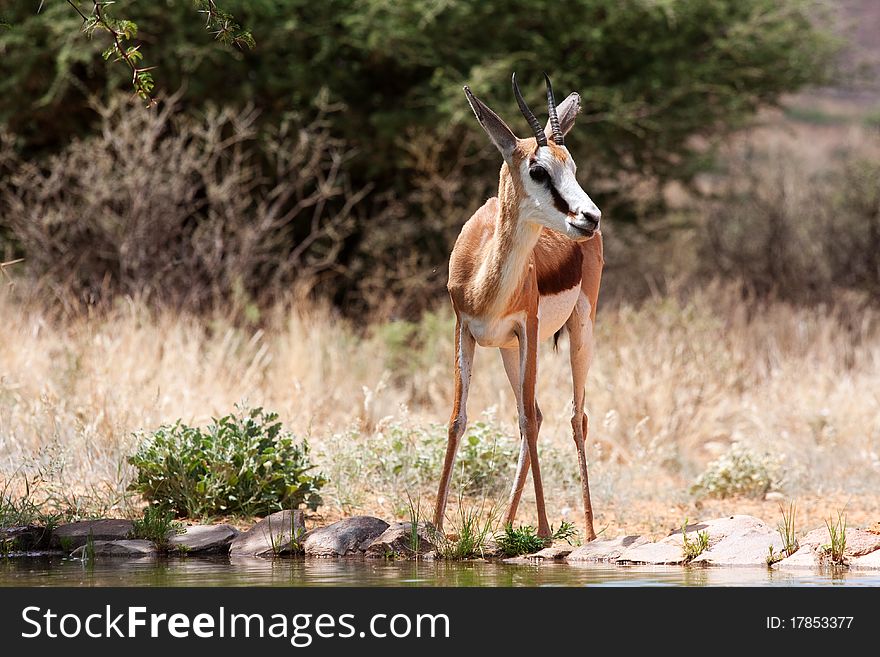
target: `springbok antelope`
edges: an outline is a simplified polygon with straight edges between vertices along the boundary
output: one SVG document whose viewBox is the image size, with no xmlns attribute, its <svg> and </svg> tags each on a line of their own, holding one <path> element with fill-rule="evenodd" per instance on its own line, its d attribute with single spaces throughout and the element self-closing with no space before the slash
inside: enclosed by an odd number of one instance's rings
<svg viewBox="0 0 880 657">
<path fill-rule="evenodd" d="M 498 196 L 489 199 L 464 225 L 450 256 L 448 289 L 456 316 L 455 335 L 455 384 L 453 409 L 448 429 L 448 442 L 433 521 L 438 530 L 442 528 L 453 466 L 459 443 L 466 428 L 466 406 L 475 345 L 498 348 L 518 405 L 521 448 L 505 521 L 513 523 L 529 468 L 532 468 L 540 536 L 550 536 L 536 444 L 543 417 L 535 398 L 538 344 L 566 328 L 570 337 L 570 361 L 573 384 L 573 436 L 579 460 L 587 540 L 595 539 L 585 449 L 589 421 L 584 411 L 586 378 L 593 351 L 593 326 L 604 258 L 599 224 L 602 213 L 576 181 L 576 165 L 563 142 L 580 108 L 580 95 L 572 92 L 557 108 L 549 78 L 545 73 L 549 120 L 544 130 L 524 100 L 513 74 L 513 93 L 535 136 L 519 140 L 503 120 L 465 86 L 464 91 L 477 119 L 502 155 Z"/>
</svg>

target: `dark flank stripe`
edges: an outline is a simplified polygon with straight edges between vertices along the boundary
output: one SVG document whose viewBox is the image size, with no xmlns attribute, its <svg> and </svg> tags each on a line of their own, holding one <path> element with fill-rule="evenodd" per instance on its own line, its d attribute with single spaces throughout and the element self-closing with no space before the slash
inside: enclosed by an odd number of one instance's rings
<svg viewBox="0 0 880 657">
<path fill-rule="evenodd" d="M 582 275 L 582 249 L 575 243 L 560 238 L 549 241 L 540 240 L 535 250 L 545 252 L 535 255 L 536 271 L 539 294 L 543 296 L 555 294 L 571 289 L 580 284 Z"/>
</svg>

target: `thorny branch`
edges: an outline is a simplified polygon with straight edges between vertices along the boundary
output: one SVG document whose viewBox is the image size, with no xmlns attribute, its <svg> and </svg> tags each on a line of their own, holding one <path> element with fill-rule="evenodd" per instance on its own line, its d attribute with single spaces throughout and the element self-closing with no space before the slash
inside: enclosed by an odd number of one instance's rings
<svg viewBox="0 0 880 657">
<path fill-rule="evenodd" d="M 137 64 L 143 57 L 139 46 L 125 47 L 124 42 L 134 37 L 137 32 L 137 25 L 132 21 L 110 18 L 107 10 L 112 1 L 102 0 L 93 0 L 93 10 L 90 16 L 86 15 L 74 0 L 65 0 L 79 15 L 83 21 L 82 31 L 90 36 L 98 28 L 105 30 L 111 35 L 112 44 L 104 53 L 105 60 L 116 54 L 115 61 L 123 61 L 132 72 L 132 84 L 136 94 L 148 103 L 148 107 L 154 105 L 156 101 L 153 96 L 154 82 L 150 71 L 155 67 L 144 67 Z M 199 12 L 205 14 L 206 18 L 205 28 L 211 32 L 215 38 L 225 44 L 251 48 L 255 47 L 255 41 L 250 32 L 242 28 L 234 19 L 232 15 L 218 8 L 214 0 L 193 0 Z M 38 12 L 43 8 L 41 2 Z"/>
<path fill-rule="evenodd" d="M 25 261 L 23 258 L 13 260 L 4 262 L 0 262 L 0 273 L 9 281 L 9 285 L 11 288 L 14 284 L 14 282 L 6 270 L 7 266 L 8 267 Z"/>
<path fill-rule="evenodd" d="M 118 31 L 107 18 L 102 8 L 109 3 L 93 0 L 94 12 L 92 20 L 96 26 L 101 26 L 110 33 L 113 40 L 113 51 L 118 55 L 117 60 L 121 59 L 128 65 L 132 72 L 132 83 L 138 96 L 147 101 L 149 106 L 154 105 L 156 101 L 152 96 L 152 91 L 154 87 L 152 76 L 149 72 L 153 67 L 139 67 L 134 61 L 143 57 L 139 50 L 140 46 L 135 46 L 131 48 L 124 48 L 121 42 L 130 38 L 135 35 L 137 29 L 134 23 L 123 21 L 115 23 L 124 27 L 124 31 Z M 105 51 L 105 59 L 109 59 L 110 51 Z M 89 20 L 83 30 L 89 29 Z"/>
<path fill-rule="evenodd" d="M 241 28 L 232 15 L 219 9 L 213 0 L 196 0 L 196 4 L 200 13 L 205 14 L 206 18 L 205 29 L 211 31 L 215 38 L 226 45 L 234 45 L 240 48 L 245 45 L 249 48 L 255 48 L 255 40 L 250 32 Z"/>
</svg>

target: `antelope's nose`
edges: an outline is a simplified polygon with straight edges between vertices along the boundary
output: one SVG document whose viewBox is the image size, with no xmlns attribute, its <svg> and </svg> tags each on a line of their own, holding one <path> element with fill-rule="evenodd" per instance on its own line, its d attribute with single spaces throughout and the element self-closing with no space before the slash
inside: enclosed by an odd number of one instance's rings
<svg viewBox="0 0 880 657">
<path fill-rule="evenodd" d="M 581 217 L 582 223 L 591 228 L 595 230 L 598 226 L 601 218 L 601 211 L 597 209 L 593 211 L 581 211 Z"/>
</svg>

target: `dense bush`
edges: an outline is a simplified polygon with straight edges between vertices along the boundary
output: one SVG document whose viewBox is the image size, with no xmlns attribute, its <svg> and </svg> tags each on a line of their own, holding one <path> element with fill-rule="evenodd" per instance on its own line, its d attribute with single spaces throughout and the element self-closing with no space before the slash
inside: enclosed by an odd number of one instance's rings
<svg viewBox="0 0 880 657">
<path fill-rule="evenodd" d="M 198 309 L 253 299 L 266 302 L 290 287 L 296 279 L 317 278 L 334 269 L 343 239 L 352 230 L 353 212 L 364 193 L 352 191 L 343 170 L 348 153 L 327 131 L 325 112 L 305 124 L 292 117 L 273 129 L 258 130 L 254 111 L 211 110 L 197 118 L 177 112 L 176 100 L 167 100 L 161 112 L 118 100 L 102 110 L 101 133 L 85 140 L 76 140 L 41 165 L 16 157 L 7 135 L 0 134 L 0 166 L 7 169 L 0 182 L 0 206 L 6 210 L 5 220 L 27 257 L 27 261 L 59 300 L 93 303 L 122 294 Z M 260 172 L 263 166 L 271 167 L 271 178 Z"/>
<path fill-rule="evenodd" d="M 758 149 L 753 147 L 736 150 L 726 156 L 722 183 L 708 206 L 700 236 L 701 260 L 710 275 L 722 275 L 742 281 L 752 292 L 762 296 L 770 294 L 798 302 L 831 301 L 842 288 L 860 291 L 877 300 L 880 293 L 880 139 L 867 133 L 859 133 L 859 141 L 841 144 L 832 159 L 815 162 L 816 156 L 803 147 L 786 144 Z"/>
<path fill-rule="evenodd" d="M 352 445 L 363 445 L 366 437 L 354 431 L 332 435 L 327 446 L 328 467 L 334 486 L 334 492 L 340 505 L 357 507 L 363 504 L 364 481 L 393 502 L 400 504 L 416 491 L 433 490 L 443 463 L 447 442 L 446 427 L 435 423 L 426 427 L 396 422 L 379 427 L 368 439 L 369 449 L 359 448 L 352 451 Z M 471 423 L 460 444 L 453 474 L 454 489 L 464 495 L 484 496 L 490 500 L 500 499 L 512 485 L 519 448 L 518 436 L 505 432 L 490 413 L 483 418 Z M 552 448 L 544 446 L 545 453 Z"/>
<path fill-rule="evenodd" d="M 494 496 L 504 491 L 512 482 L 518 451 L 518 442 L 503 432 L 491 415 L 484 419 L 471 423 L 461 441 L 456 459 L 454 476 L 463 493 Z M 415 477 L 414 486 L 433 481 L 442 466 L 447 442 L 446 428 L 440 425 L 434 425 L 429 429 L 412 429 L 399 425 L 392 425 L 383 430 L 381 435 L 387 442 L 388 449 L 376 450 L 376 467 L 384 478 L 396 476 Z"/>
<path fill-rule="evenodd" d="M 748 497 L 763 498 L 766 493 L 778 486 L 779 464 L 769 455 L 759 453 L 738 442 L 732 444 L 728 450 L 717 459 L 708 464 L 707 468 L 697 479 L 690 492 L 698 496 L 724 498 L 741 495 Z"/>
<path fill-rule="evenodd" d="M 548 538 L 539 537 L 535 528 L 531 526 L 525 525 L 515 528 L 509 522 L 504 526 L 502 531 L 496 533 L 494 537 L 498 548 L 504 556 L 511 557 L 532 554 L 550 545 L 555 541 L 565 541 L 574 546 L 577 536 L 577 529 L 570 523 L 563 520 L 558 530 L 552 531 L 552 535 Z"/>
<path fill-rule="evenodd" d="M 520 73 L 528 100 L 537 108 L 543 107 L 540 71 L 550 71 L 559 95 L 578 89 L 585 100 L 580 125 L 567 143 L 581 165 L 581 177 L 604 211 L 618 220 L 654 214 L 662 195 L 654 192 L 664 180 L 689 181 L 703 161 L 705 143 L 741 125 L 760 105 L 775 102 L 781 95 L 826 78 L 834 46 L 813 0 L 672 0 L 665 2 L 603 0 L 424 3 L 420 0 L 326 1 L 226 0 L 221 4 L 255 35 L 255 49 L 226 49 L 213 42 L 190 1 L 116 2 L 111 11 L 137 22 L 145 65 L 152 66 L 160 99 L 181 88 L 181 109 L 191 118 L 213 105 L 231 107 L 234 116 L 252 103 L 256 130 L 279 124 L 290 110 L 307 115 L 321 96 L 345 108 L 327 117 L 327 132 L 354 156 L 343 167 L 352 190 L 370 189 L 332 262 L 319 278 L 328 297 L 360 307 L 379 296 L 395 295 L 404 311 L 420 308 L 445 284 L 442 266 L 461 223 L 495 184 L 498 160 L 465 104 L 460 87 L 466 82 L 524 134 L 509 85 L 511 70 Z M 36 14 L 33 2 L 3 9 L 9 29 L 0 31 L 0 120 L 16 137 L 16 148 L 26 160 L 67 149 L 73 138 L 105 131 L 93 99 L 106 103 L 120 88 L 130 94 L 131 78 L 125 67 L 103 62 L 104 34 L 87 41 L 79 32 L 81 20 L 66 2 L 53 1 Z M 294 248 L 306 255 L 326 245 L 311 239 L 312 213 L 303 213 L 278 230 L 278 259 Z M 274 167 L 268 141 L 240 146 L 254 151 L 247 160 L 271 189 L 297 176 Z M 210 223 L 202 230 L 240 252 L 243 236 L 212 225 L 225 219 L 211 216 L 212 198 L 200 198 Z M 114 194 L 74 206 L 76 211 L 112 209 L 119 198 Z M 98 265 L 112 289 L 115 278 L 126 275 L 97 252 Z M 328 217 L 346 209 L 346 196 L 336 196 L 320 206 Z M 71 196 L 92 197 L 92 189 L 68 175 Z M 17 210 L 0 204 L 0 239 Z M 105 137 L 80 143 L 82 153 L 101 151 Z M 32 255 L 14 229 L 11 238 L 19 254 Z M 103 178 L 110 187 L 125 185 L 109 170 Z M 146 202 L 156 200 L 151 190 L 141 189 Z M 30 264 L 41 275 L 40 260 Z"/>
<path fill-rule="evenodd" d="M 168 550 L 171 537 L 185 533 L 184 524 L 175 520 L 175 512 L 160 506 L 146 506 L 141 517 L 134 519 L 130 538 L 148 540 L 154 542 L 158 548 L 164 551 Z"/>
<path fill-rule="evenodd" d="M 326 481 L 322 475 L 311 473 L 315 466 L 311 463 L 308 443 L 284 431 L 275 414 L 256 408 L 228 415 L 203 428 L 190 427 L 179 421 L 172 425 L 165 425 L 145 436 L 141 445 L 128 462 L 136 468 L 136 477 L 131 487 L 157 508 L 174 512 L 179 516 L 194 517 L 227 515 L 261 515 L 306 504 L 315 509 L 321 501 L 318 493 Z"/>
</svg>

